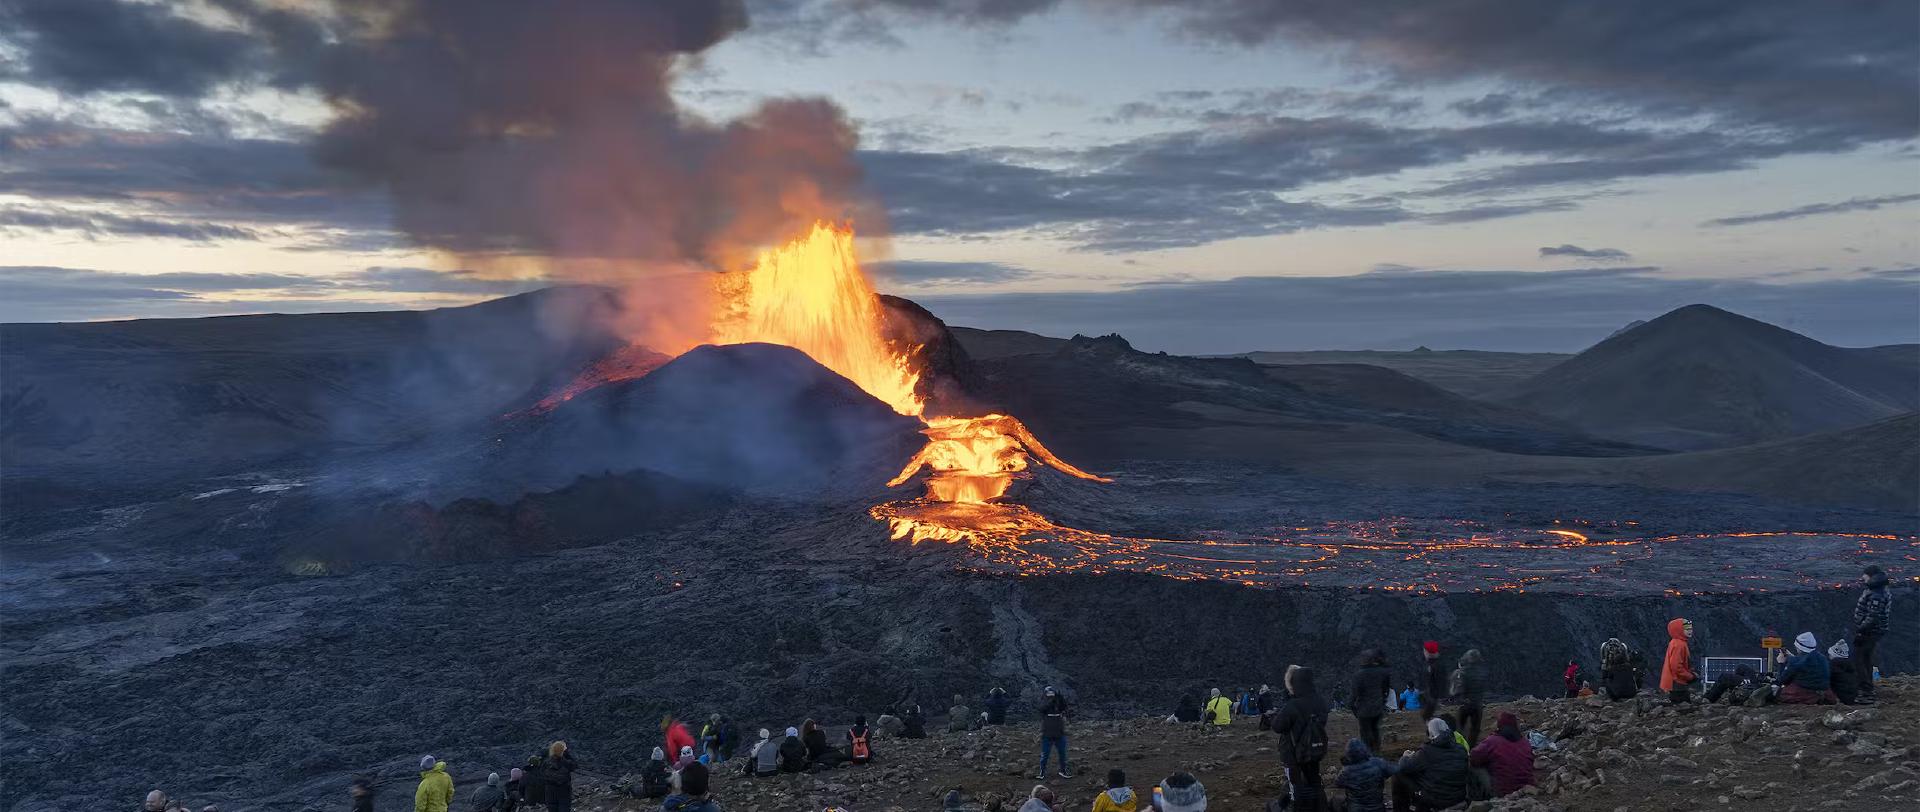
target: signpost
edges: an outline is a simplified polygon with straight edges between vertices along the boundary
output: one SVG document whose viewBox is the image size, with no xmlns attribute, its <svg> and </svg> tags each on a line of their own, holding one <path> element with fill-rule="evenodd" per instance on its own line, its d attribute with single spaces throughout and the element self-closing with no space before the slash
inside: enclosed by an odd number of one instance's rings
<svg viewBox="0 0 1920 812">
<path fill-rule="evenodd" d="M 1770 632 L 1769 635 L 1762 638 L 1760 644 L 1763 649 L 1767 650 L 1768 654 L 1762 658 L 1763 662 L 1762 673 L 1772 673 L 1775 657 L 1775 652 L 1783 647 L 1782 638 Z"/>
</svg>

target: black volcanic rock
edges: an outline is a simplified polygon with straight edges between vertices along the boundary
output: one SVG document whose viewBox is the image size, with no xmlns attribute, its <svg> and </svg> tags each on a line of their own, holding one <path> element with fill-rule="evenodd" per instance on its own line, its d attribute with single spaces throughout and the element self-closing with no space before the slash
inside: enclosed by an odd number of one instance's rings
<svg viewBox="0 0 1920 812">
<path fill-rule="evenodd" d="M 1673 449 L 1700 449 L 1752 443 L 1865 424 L 1920 409 L 1920 374 L 1885 348 L 1864 350 L 1834 347 L 1778 327 L 1704 305 L 1692 305 L 1624 331 L 1520 385 L 1504 402 L 1566 421 L 1603 437 Z"/>
</svg>

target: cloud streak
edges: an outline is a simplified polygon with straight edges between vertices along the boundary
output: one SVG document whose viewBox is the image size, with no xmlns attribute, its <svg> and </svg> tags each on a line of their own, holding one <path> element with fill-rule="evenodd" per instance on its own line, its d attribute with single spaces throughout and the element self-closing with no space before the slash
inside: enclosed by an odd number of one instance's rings
<svg viewBox="0 0 1920 812">
<path fill-rule="evenodd" d="M 1623 250 L 1611 248 L 1599 248 L 1589 249 L 1571 244 L 1562 244 L 1558 246 L 1540 247 L 1537 252 L 1541 258 L 1562 257 L 1570 257 L 1604 262 L 1627 261 L 1632 258 L 1631 254 Z"/>
<path fill-rule="evenodd" d="M 1718 218 L 1701 223 L 1705 227 L 1726 227 L 1787 220 L 1830 214 L 1876 210 L 1888 206 L 1920 201 L 1920 193 L 1877 197 L 1857 198 L 1838 202 L 1811 204 L 1783 210 Z"/>
</svg>

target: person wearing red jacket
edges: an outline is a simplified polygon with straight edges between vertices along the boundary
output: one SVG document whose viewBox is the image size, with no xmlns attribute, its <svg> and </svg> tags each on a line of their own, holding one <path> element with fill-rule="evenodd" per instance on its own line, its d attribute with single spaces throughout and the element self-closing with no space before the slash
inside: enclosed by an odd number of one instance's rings
<svg viewBox="0 0 1920 812">
<path fill-rule="evenodd" d="M 1690 666 L 1690 640 L 1694 633 L 1692 623 L 1684 618 L 1674 618 L 1667 623 L 1667 630 L 1670 638 L 1662 669 L 1660 683 L 1662 690 L 1668 692 L 1671 703 L 1682 704 L 1690 701 L 1690 686 L 1699 678 Z"/>
<path fill-rule="evenodd" d="M 1581 670 L 1576 660 L 1570 660 L 1563 674 L 1563 684 L 1566 698 L 1576 698 L 1580 695 L 1581 679 Z"/>
<path fill-rule="evenodd" d="M 683 748 L 692 748 L 695 744 L 694 737 L 686 725 L 670 716 L 662 717 L 661 728 L 664 738 L 665 752 L 671 756 L 680 753 Z"/>
<path fill-rule="evenodd" d="M 1502 712 L 1497 719 L 1496 735 L 1480 741 L 1470 753 L 1470 764 L 1487 769 L 1491 777 L 1494 794 L 1504 796 L 1535 783 L 1535 768 L 1533 750 L 1529 739 L 1520 732 L 1516 715 L 1511 712 Z"/>
</svg>

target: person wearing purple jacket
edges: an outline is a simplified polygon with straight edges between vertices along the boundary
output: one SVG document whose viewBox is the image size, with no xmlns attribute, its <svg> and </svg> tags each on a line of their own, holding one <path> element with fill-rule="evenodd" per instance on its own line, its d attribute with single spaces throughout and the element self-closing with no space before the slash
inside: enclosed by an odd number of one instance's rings
<svg viewBox="0 0 1920 812">
<path fill-rule="evenodd" d="M 1535 769 L 1532 745 L 1528 738 L 1520 732 L 1517 716 L 1511 712 L 1502 712 L 1497 718 L 1496 735 L 1485 738 L 1474 747 L 1470 754 L 1470 765 L 1487 769 L 1491 777 L 1493 790 L 1496 796 L 1505 796 L 1535 783 Z"/>
</svg>

